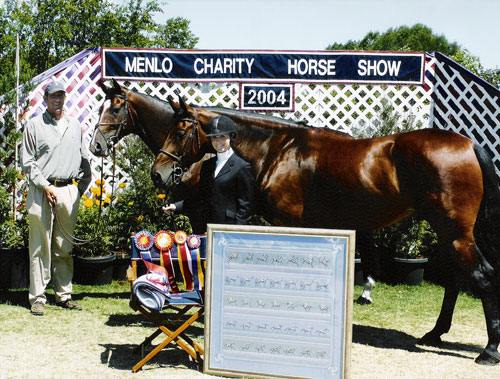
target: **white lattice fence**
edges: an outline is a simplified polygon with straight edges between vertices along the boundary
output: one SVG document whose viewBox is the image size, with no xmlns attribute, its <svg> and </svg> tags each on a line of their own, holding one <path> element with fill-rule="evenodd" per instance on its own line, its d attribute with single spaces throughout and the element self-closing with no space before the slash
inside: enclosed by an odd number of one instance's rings
<svg viewBox="0 0 500 379">
<path fill-rule="evenodd" d="M 436 53 L 436 77 L 433 95 L 434 104 L 433 121 L 433 126 L 442 129 L 450 129 L 467 136 L 485 148 L 493 158 L 498 175 L 500 175 L 500 91 L 468 71 L 442 54 Z"/>
<path fill-rule="evenodd" d="M 376 126 L 384 101 L 389 102 L 402 117 L 411 116 L 425 127 L 431 126 L 459 131 L 471 137 L 494 153 L 496 166 L 500 171 L 500 152 L 498 132 L 500 127 L 499 100 L 498 91 L 472 75 L 452 61 L 440 55 L 426 54 L 426 67 L 423 86 L 359 85 L 341 84 L 337 85 L 295 84 L 295 111 L 273 113 L 278 117 L 305 122 L 316 127 L 327 127 L 352 134 L 359 130 L 370 131 Z M 30 106 L 22 118 L 26 120 L 44 110 L 43 89 L 50 78 L 55 76 L 66 83 L 68 92 L 66 107 L 68 111 L 79 119 L 89 141 L 98 119 L 98 111 L 105 97 L 97 83 L 101 73 L 101 60 L 100 49 L 89 49 L 78 54 L 35 78 L 36 88 L 29 94 Z M 220 106 L 230 108 L 239 108 L 239 83 L 187 83 L 120 81 L 128 88 L 166 100 L 169 95 L 175 96 L 179 92 L 188 103 L 204 106 Z M 107 175 L 111 175 L 111 160 L 104 160 L 101 168 L 101 160 L 94 157 L 92 161 L 94 176 L 98 178 L 100 169 Z M 118 183 L 127 181 L 127 174 L 118 168 L 116 172 Z"/>
</svg>

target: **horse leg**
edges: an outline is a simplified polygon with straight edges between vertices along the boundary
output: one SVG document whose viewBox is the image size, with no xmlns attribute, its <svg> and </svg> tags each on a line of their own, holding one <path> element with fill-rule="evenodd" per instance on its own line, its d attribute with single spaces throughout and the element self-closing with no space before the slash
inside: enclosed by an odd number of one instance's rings
<svg viewBox="0 0 500 379">
<path fill-rule="evenodd" d="M 363 271 L 363 278 L 365 282 L 362 293 L 356 301 L 359 304 L 365 305 L 373 303 L 371 293 L 376 283 L 373 276 L 376 276 L 377 268 L 379 263 L 373 249 L 372 236 L 371 232 L 358 232 L 356 238 L 356 243 L 361 256 L 361 263 Z"/>
<path fill-rule="evenodd" d="M 497 349 L 500 343 L 500 316 L 499 299 L 495 283 L 495 275 L 499 275 L 485 258 L 477 246 L 475 246 L 478 254 L 478 260 L 472 272 L 472 281 L 475 291 L 479 294 L 482 303 L 487 326 L 488 340 L 486 347 L 475 360 L 476 363 L 486 365 L 495 365 L 500 363 L 500 354 Z"/>
<path fill-rule="evenodd" d="M 500 363 L 500 355 L 498 352 L 498 347 L 500 343 L 500 313 L 498 301 L 498 296 L 496 292 L 494 283 L 495 271 L 491 265 L 487 261 L 472 238 L 462 237 L 454 240 L 452 244 L 455 251 L 458 262 L 462 268 L 471 275 L 473 288 L 480 298 L 482 303 L 486 321 L 488 337 L 488 342 L 484 350 L 475 360 L 477 364 L 494 365 Z M 441 335 L 449 331 L 451 324 L 454 307 L 457 299 L 459 287 L 456 280 L 452 280 L 447 285 L 441 311 L 435 326 L 432 330 L 421 338 L 419 342 L 426 345 L 439 346 L 441 343 Z"/>
<path fill-rule="evenodd" d="M 445 334 L 450 330 L 452 321 L 453 314 L 459 291 L 458 285 L 454 279 L 445 285 L 445 292 L 439 316 L 433 329 L 420 338 L 418 342 L 419 344 L 438 347 L 442 345 L 441 335 Z"/>
</svg>

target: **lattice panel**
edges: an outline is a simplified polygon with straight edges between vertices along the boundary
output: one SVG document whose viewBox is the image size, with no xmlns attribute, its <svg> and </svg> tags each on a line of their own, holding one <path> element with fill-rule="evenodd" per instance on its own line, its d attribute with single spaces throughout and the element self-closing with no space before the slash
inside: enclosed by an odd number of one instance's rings
<svg viewBox="0 0 500 379">
<path fill-rule="evenodd" d="M 411 116 L 424 127 L 431 126 L 458 131 L 469 136 L 493 153 L 498 173 L 500 173 L 500 140 L 498 133 L 500 128 L 499 91 L 484 82 L 442 55 L 426 54 L 426 65 L 423 86 L 355 85 L 329 85 L 295 84 L 295 112 L 277 112 L 272 114 L 286 119 L 302 121 L 316 127 L 326 127 L 354 134 L 359 131 L 370 132 L 377 126 L 383 101 L 387 100 L 403 118 Z M 44 110 L 43 89 L 52 75 L 66 83 L 68 89 L 67 108 L 70 113 L 79 119 L 89 142 L 98 119 L 98 113 L 105 97 L 97 84 L 101 71 L 100 49 L 90 49 L 80 53 L 33 79 L 37 86 L 30 94 L 30 107 L 21 119 L 26 120 Z M 128 88 L 166 100 L 169 95 L 175 97 L 178 92 L 188 103 L 203 106 L 239 107 L 239 83 L 195 83 L 137 82 L 120 81 Z M 111 175 L 113 162 L 92 157 L 92 163 L 94 178 L 99 177 L 101 168 L 105 175 Z M 126 182 L 126 173 L 116 168 L 117 183 Z"/>
<path fill-rule="evenodd" d="M 454 62 L 441 55 L 437 55 L 437 64 L 435 89 L 433 94 L 434 102 L 433 125 L 438 128 L 452 130 L 467 136 L 486 149 L 493 158 L 496 167 L 497 175 L 500 175 L 500 91 L 475 76 Z"/>
</svg>

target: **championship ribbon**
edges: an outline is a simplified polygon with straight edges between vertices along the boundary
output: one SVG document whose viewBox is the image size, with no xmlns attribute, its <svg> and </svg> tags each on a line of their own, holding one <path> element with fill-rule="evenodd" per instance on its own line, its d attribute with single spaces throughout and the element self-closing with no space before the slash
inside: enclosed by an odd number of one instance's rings
<svg viewBox="0 0 500 379">
<path fill-rule="evenodd" d="M 187 244 L 190 250 L 191 258 L 191 264 L 194 281 L 194 288 L 198 290 L 202 290 L 204 285 L 204 276 L 202 266 L 200 248 L 201 243 L 201 239 L 196 235 L 190 235 L 187 240 Z"/>
<path fill-rule="evenodd" d="M 173 234 L 168 231 L 160 230 L 162 231 L 157 232 L 154 238 L 154 243 L 156 247 L 160 253 L 160 265 L 165 268 L 168 279 L 171 289 L 174 294 L 179 292 L 175 279 L 175 273 L 173 264 L 170 253 L 170 249 L 173 247 L 174 241 Z"/>
<path fill-rule="evenodd" d="M 185 287 L 186 291 L 192 291 L 194 287 L 193 280 L 191 264 L 190 265 L 191 258 L 191 254 L 188 254 L 188 250 L 186 242 L 187 236 L 184 231 L 179 230 L 175 234 L 174 239 L 176 243 L 177 247 L 179 265 L 184 282 Z"/>
<path fill-rule="evenodd" d="M 134 241 L 136 246 L 139 251 L 140 249 L 140 255 L 144 262 L 145 261 L 151 262 L 152 260 L 150 249 L 151 249 L 154 243 L 152 234 L 148 230 L 143 230 L 139 232 L 134 236 Z"/>
</svg>

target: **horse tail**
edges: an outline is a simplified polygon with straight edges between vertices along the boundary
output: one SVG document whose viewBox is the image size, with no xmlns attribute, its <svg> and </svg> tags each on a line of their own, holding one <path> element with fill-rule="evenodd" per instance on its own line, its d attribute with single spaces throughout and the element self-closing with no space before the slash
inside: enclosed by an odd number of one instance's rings
<svg viewBox="0 0 500 379">
<path fill-rule="evenodd" d="M 493 162 L 486 150 L 475 143 L 474 151 L 479 163 L 482 172 L 483 180 L 483 196 L 474 232 L 477 244 L 489 262 L 498 272 L 500 268 L 500 192 L 498 180 Z"/>
</svg>

